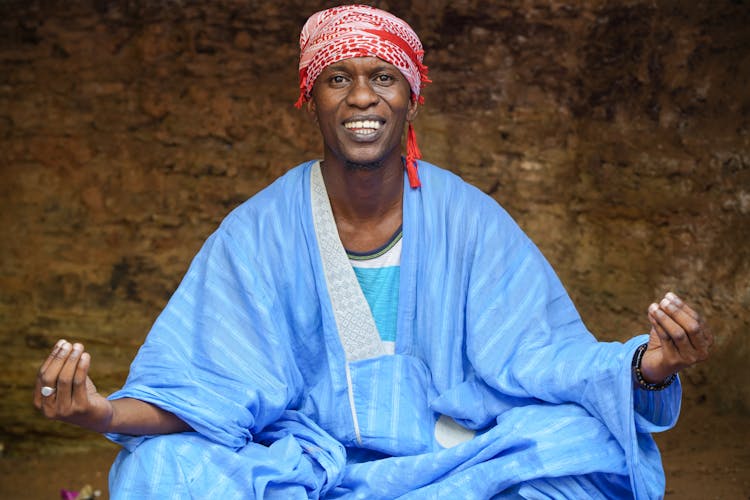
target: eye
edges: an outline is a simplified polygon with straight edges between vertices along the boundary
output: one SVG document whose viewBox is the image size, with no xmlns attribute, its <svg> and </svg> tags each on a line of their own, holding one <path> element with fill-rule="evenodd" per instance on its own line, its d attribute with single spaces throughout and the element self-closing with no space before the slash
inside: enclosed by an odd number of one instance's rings
<svg viewBox="0 0 750 500">
<path fill-rule="evenodd" d="M 340 85 L 345 84 L 347 80 L 345 76 L 341 75 L 335 75 L 331 76 L 329 81 L 333 84 L 336 85 Z"/>
<path fill-rule="evenodd" d="M 388 73 L 381 73 L 377 75 L 374 78 L 377 83 L 382 84 L 390 84 L 394 82 L 396 78 L 392 75 Z"/>
</svg>

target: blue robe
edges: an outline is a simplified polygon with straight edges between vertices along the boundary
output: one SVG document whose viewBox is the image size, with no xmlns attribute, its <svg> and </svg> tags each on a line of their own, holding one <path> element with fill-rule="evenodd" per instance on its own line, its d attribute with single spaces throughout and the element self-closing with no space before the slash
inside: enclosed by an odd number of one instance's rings
<svg viewBox="0 0 750 500">
<path fill-rule="evenodd" d="M 329 250 L 320 241 L 311 202 L 311 175 L 316 161 L 297 166 L 232 212 L 204 245 L 136 356 L 125 386 L 109 398 L 132 397 L 155 404 L 185 420 L 196 432 L 159 436 L 108 435 L 124 446 L 109 475 L 112 498 L 493 498 L 515 497 L 540 498 L 657 498 L 663 495 L 665 482 L 659 454 L 650 434 L 674 426 L 680 408 L 680 382 L 657 394 L 632 388 L 630 365 L 635 348 L 648 338 L 642 335 L 624 343 L 598 343 L 586 329 L 558 278 L 536 247 L 494 200 L 449 172 L 424 162 L 418 164 L 422 188 L 410 189 L 405 178 L 403 206 L 403 242 L 395 355 L 350 355 L 341 338 L 346 326 L 334 312 L 334 293 L 323 263 Z"/>
</svg>

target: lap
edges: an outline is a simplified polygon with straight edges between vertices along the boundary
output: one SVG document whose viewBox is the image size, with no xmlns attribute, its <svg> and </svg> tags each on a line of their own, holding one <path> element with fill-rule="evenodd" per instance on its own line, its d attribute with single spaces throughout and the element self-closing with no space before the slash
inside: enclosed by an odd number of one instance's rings
<svg viewBox="0 0 750 500">
<path fill-rule="evenodd" d="M 605 429 L 594 425 L 590 416 L 556 407 L 535 412 L 528 408 L 519 409 L 517 418 L 499 419 L 498 425 L 489 431 L 453 448 L 424 455 L 386 458 L 344 465 L 345 455 L 329 454 L 327 442 L 306 428 L 289 432 L 290 426 L 282 426 L 267 435 L 270 446 L 253 443 L 237 450 L 211 441 L 197 433 L 182 433 L 148 438 L 130 451 L 121 451 L 110 473 L 110 489 L 113 498 L 301 498 L 336 497 L 391 498 L 402 494 L 416 498 L 441 497 L 446 494 L 453 498 L 489 498 L 502 491 L 500 498 L 559 498 L 561 492 L 585 491 L 588 498 L 597 498 L 596 491 L 627 493 L 630 488 L 622 451 Z"/>
<path fill-rule="evenodd" d="M 149 437 L 131 451 L 123 450 L 117 457 L 111 469 L 109 479 L 112 499 L 145 498 L 290 498 L 306 498 L 320 488 L 320 475 L 311 461 L 292 437 L 284 438 L 267 447 L 253 442 L 238 450 L 233 449 L 211 441 L 196 433 L 182 433 Z"/>
</svg>

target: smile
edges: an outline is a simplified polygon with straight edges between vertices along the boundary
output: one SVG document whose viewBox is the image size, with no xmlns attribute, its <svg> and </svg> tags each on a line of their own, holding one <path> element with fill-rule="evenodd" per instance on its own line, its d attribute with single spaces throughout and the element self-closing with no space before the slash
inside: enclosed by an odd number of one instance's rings
<svg viewBox="0 0 750 500">
<path fill-rule="evenodd" d="M 379 130 L 382 125 L 380 121 L 374 120 L 361 120 L 359 121 L 353 121 L 345 123 L 344 126 L 346 129 L 351 131 L 358 135 L 366 135 L 374 133 Z"/>
</svg>

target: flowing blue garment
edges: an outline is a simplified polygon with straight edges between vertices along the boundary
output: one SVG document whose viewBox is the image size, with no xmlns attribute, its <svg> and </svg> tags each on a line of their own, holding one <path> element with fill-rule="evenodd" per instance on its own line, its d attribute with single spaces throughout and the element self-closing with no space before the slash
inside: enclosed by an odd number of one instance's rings
<svg viewBox="0 0 750 500">
<path fill-rule="evenodd" d="M 585 327 L 563 287 L 541 253 L 494 200 L 445 170 L 420 161 L 421 189 L 410 189 L 405 179 L 403 207 L 403 239 L 395 355 L 382 355 L 347 347 L 346 331 L 357 331 L 356 320 L 340 318 L 350 295 L 336 286 L 327 263 L 330 242 L 324 244 L 313 207 L 315 190 L 311 183 L 318 162 L 309 162 L 293 169 L 232 212 L 206 242 L 134 360 L 125 386 L 110 398 L 130 397 L 153 403 L 185 420 L 196 432 L 159 436 L 108 435 L 124 447 L 109 473 L 112 498 L 660 498 L 666 486 L 659 454 L 650 434 L 673 426 L 678 416 L 681 392 L 679 382 L 658 394 L 632 388 L 630 365 L 635 348 L 647 339 L 643 335 L 623 344 L 597 342 Z"/>
</svg>

